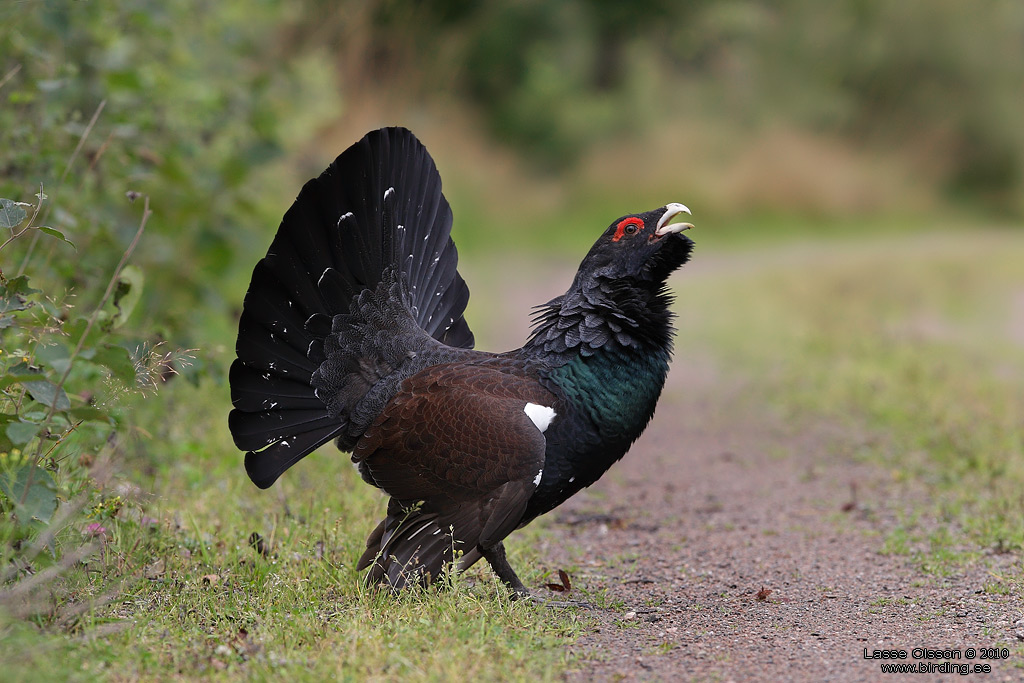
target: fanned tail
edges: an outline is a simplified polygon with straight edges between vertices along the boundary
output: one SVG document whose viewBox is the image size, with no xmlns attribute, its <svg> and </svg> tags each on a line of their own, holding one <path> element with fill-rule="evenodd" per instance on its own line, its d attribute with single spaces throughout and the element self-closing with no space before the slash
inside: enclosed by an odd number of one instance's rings
<svg viewBox="0 0 1024 683">
<path fill-rule="evenodd" d="M 351 447 L 358 425 L 385 397 L 392 382 L 376 387 L 410 351 L 428 345 L 470 349 L 474 338 L 463 316 L 469 289 L 457 271 L 457 251 L 450 237 L 452 216 L 436 167 L 428 152 L 410 131 L 402 128 L 387 128 L 372 132 L 341 154 L 322 174 L 305 185 L 284 218 L 266 256 L 256 266 L 244 302 L 230 378 L 233 407 L 228 423 L 238 449 L 247 451 L 244 464 L 251 479 L 261 488 L 269 487 L 287 468 L 334 437 L 342 447 Z M 360 403 L 376 388 L 377 394 L 368 406 Z"/>
</svg>

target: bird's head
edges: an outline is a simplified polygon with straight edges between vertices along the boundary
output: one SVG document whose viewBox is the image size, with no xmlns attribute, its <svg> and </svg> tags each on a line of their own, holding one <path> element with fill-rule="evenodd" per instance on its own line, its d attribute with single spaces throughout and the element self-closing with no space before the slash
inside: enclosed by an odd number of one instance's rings
<svg viewBox="0 0 1024 683">
<path fill-rule="evenodd" d="M 675 270 L 688 261 L 694 243 L 682 232 L 694 226 L 678 219 L 691 212 L 684 204 L 672 203 L 665 206 L 643 213 L 626 215 L 613 222 L 595 243 L 581 265 L 580 274 L 600 280 L 632 280 L 659 285 Z"/>
</svg>

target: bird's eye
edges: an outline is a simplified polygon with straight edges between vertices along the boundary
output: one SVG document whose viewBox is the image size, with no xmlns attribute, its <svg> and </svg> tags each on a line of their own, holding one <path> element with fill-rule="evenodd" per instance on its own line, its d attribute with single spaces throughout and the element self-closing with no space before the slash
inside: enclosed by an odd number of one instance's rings
<svg viewBox="0 0 1024 683">
<path fill-rule="evenodd" d="M 616 231 L 611 241 L 616 242 L 622 239 L 625 235 L 633 235 L 644 228 L 643 220 L 638 217 L 629 217 L 620 221 L 616 226 Z"/>
</svg>

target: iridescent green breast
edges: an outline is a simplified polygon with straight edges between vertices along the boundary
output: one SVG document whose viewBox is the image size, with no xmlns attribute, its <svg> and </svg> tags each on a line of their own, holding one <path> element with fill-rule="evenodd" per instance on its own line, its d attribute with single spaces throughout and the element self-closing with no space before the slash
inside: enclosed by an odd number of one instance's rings
<svg viewBox="0 0 1024 683">
<path fill-rule="evenodd" d="M 650 420 L 664 384 L 668 366 L 666 353 L 640 353 L 633 351 L 609 350 L 589 356 L 579 356 L 551 372 L 549 376 L 581 413 L 587 417 L 603 438 L 634 440 Z"/>
</svg>

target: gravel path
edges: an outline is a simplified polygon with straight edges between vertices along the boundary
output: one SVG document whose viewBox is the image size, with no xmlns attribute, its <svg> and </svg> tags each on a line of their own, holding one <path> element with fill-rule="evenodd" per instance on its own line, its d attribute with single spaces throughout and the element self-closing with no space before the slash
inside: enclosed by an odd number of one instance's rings
<svg viewBox="0 0 1024 683">
<path fill-rule="evenodd" d="M 914 491 L 898 488 L 878 467 L 854 461 L 859 437 L 820 426 L 798 432 L 775 419 L 770 408 L 750 401 L 741 384 L 728 382 L 694 360 L 676 362 L 655 421 L 631 452 L 598 484 L 571 500 L 555 513 L 552 540 L 545 552 L 551 566 L 577 566 L 575 581 L 592 591 L 606 589 L 611 607 L 589 610 L 598 626 L 577 642 L 581 661 L 574 680 L 797 681 L 962 680 L 961 669 L 931 675 L 882 673 L 881 662 L 863 658 L 874 650 L 905 650 L 908 658 L 898 663 L 969 666 L 992 663 L 992 673 L 971 672 L 968 676 L 987 681 L 1024 681 L 1024 667 L 1017 632 L 1024 638 L 1024 607 L 1009 596 L 984 591 L 1001 568 L 1020 561 L 1016 556 L 993 556 L 962 574 L 944 577 L 923 574 L 906 556 L 880 554 L 884 538 L 895 525 L 894 509 L 913 505 Z M 1010 660 L 966 659 L 967 648 L 1010 647 Z M 959 650 L 964 659 L 913 659 L 913 648 Z"/>
</svg>

